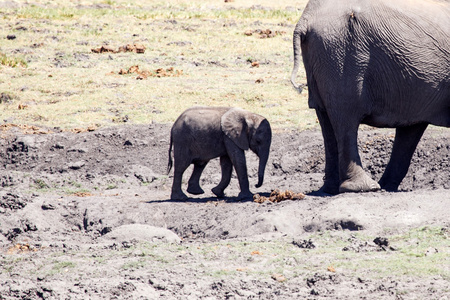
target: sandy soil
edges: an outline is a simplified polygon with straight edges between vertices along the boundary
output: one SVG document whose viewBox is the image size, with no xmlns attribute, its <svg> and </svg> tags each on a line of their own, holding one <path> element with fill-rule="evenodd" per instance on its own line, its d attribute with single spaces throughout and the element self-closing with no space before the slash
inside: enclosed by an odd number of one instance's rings
<svg viewBox="0 0 450 300">
<path fill-rule="evenodd" d="M 17 127 L 2 132 L 0 160 L 3 167 L 0 173 L 0 258 L 3 264 L 0 276 L 0 299 L 200 299 L 286 299 L 290 298 L 333 299 L 448 299 L 448 266 L 441 266 L 443 276 L 390 276 L 378 278 L 364 271 L 356 272 L 325 265 L 309 269 L 304 266 L 327 264 L 320 247 L 326 247 L 326 238 L 318 236 L 325 233 L 348 243 L 355 253 L 387 250 L 382 242 L 358 243 L 355 231 L 382 239 L 423 226 L 437 227 L 448 233 L 450 224 L 449 130 L 432 128 L 427 131 L 414 156 L 410 170 L 398 193 L 384 192 L 330 196 L 314 193 L 321 186 L 324 164 L 322 139 L 319 131 L 281 131 L 275 133 L 264 186 L 252 192 L 268 195 L 273 189 L 290 190 L 307 194 L 304 200 L 259 204 L 251 201 L 237 202 L 234 197 L 239 193 L 237 179 L 233 178 L 225 199 L 215 199 L 210 190 L 220 179 L 218 161 L 211 161 L 201 181 L 206 194 L 183 202 L 169 200 L 172 175 L 166 176 L 169 124 L 152 124 L 144 126 L 122 126 L 80 133 L 59 132 L 48 134 L 25 134 Z M 394 131 L 365 128 L 360 133 L 360 150 L 366 170 L 376 179 L 380 178 L 393 140 Z M 251 184 L 257 182 L 257 157 L 249 152 L 248 161 Z M 283 262 L 273 262 L 271 257 L 283 257 Z M 440 250 L 449 253 L 448 247 Z"/>
</svg>

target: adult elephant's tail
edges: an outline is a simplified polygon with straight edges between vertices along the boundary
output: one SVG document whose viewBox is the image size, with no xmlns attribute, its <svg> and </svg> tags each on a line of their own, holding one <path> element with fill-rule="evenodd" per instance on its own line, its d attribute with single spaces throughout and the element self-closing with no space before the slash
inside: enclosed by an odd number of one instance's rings
<svg viewBox="0 0 450 300">
<path fill-rule="evenodd" d="M 300 85 L 295 82 L 295 79 L 297 75 L 300 64 L 301 54 L 301 43 L 306 33 L 306 21 L 305 23 L 302 19 L 297 23 L 293 36 L 293 40 L 294 60 L 294 65 L 293 70 L 291 74 L 291 82 L 294 88 L 300 93 L 302 92 L 304 86 L 305 85 L 301 84 Z"/>
</svg>

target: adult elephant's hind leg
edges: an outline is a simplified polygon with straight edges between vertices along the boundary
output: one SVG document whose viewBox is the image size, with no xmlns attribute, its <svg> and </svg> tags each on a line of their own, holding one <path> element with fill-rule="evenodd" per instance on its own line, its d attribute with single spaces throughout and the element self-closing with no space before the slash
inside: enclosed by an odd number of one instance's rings
<svg viewBox="0 0 450 300">
<path fill-rule="evenodd" d="M 217 197 L 224 197 L 224 192 L 225 188 L 229 185 L 231 178 L 233 166 L 231 161 L 229 157 L 227 156 L 223 156 L 221 157 L 220 158 L 220 162 L 222 175 L 220 183 L 215 187 L 211 190 Z"/>
<path fill-rule="evenodd" d="M 204 190 L 200 187 L 200 183 L 199 183 L 201 175 L 206 166 L 208 162 L 208 161 L 204 162 L 195 162 L 194 164 L 194 168 L 191 176 L 188 182 L 188 187 L 187 191 L 191 194 L 197 195 L 205 193 L 204 192 Z"/>
<path fill-rule="evenodd" d="M 319 120 L 321 127 L 324 141 L 325 153 L 325 172 L 324 183 L 320 190 L 322 192 L 330 194 L 337 194 L 339 191 L 339 168 L 338 149 L 334 131 L 331 125 L 330 121 L 326 112 L 324 111 L 316 110 L 316 114 Z"/>
<path fill-rule="evenodd" d="M 401 182 L 406 175 L 408 171 L 411 159 L 420 140 L 428 124 L 423 123 L 405 127 L 397 128 L 390 160 L 382 177 L 379 182 L 380 187 L 388 191 L 396 191 Z"/>
<path fill-rule="evenodd" d="M 330 121 L 333 127 L 335 133 L 339 155 L 339 177 L 340 181 L 339 192 L 366 192 L 379 190 L 380 188 L 379 184 L 375 181 L 363 170 L 360 157 L 358 152 L 357 137 L 359 122 L 356 115 L 350 115 L 345 119 L 341 116 L 335 117 L 334 119 L 330 117 Z"/>
</svg>

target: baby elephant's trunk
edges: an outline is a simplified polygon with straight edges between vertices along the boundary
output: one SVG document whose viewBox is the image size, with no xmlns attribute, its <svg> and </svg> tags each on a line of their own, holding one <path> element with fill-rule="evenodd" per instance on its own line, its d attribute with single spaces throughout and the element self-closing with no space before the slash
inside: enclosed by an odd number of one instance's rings
<svg viewBox="0 0 450 300">
<path fill-rule="evenodd" d="M 264 179 L 264 175 L 266 164 L 268 160 L 268 154 L 263 153 L 265 154 L 259 154 L 259 160 L 258 179 L 258 183 L 254 186 L 258 188 L 262 186 Z"/>
</svg>

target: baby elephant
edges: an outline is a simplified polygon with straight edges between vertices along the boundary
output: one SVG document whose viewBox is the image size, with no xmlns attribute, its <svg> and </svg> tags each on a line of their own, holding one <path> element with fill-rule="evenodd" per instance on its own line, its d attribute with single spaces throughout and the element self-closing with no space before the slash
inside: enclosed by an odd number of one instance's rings
<svg viewBox="0 0 450 300">
<path fill-rule="evenodd" d="M 173 165 L 171 154 L 173 144 L 174 156 L 174 175 L 171 195 L 171 199 L 184 200 L 188 198 L 181 189 L 182 177 L 184 172 L 190 164 L 194 164 L 193 172 L 188 182 L 187 192 L 195 195 L 204 193 L 199 183 L 200 177 L 208 161 L 219 156 L 222 174 L 221 182 L 211 190 L 218 197 L 223 197 L 225 188 L 229 185 L 233 167 L 236 171 L 241 191 L 238 196 L 239 200 L 252 197 L 249 187 L 245 154 L 244 151 L 250 148 L 259 158 L 258 182 L 255 187 L 260 187 L 263 183 L 265 167 L 268 160 L 272 135 L 270 124 L 264 117 L 239 108 L 219 107 L 193 107 L 183 112 L 175 122 L 171 130 L 171 135 L 169 153 L 168 174 Z"/>
</svg>

